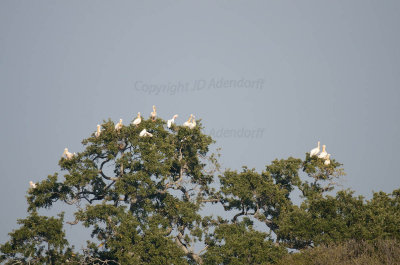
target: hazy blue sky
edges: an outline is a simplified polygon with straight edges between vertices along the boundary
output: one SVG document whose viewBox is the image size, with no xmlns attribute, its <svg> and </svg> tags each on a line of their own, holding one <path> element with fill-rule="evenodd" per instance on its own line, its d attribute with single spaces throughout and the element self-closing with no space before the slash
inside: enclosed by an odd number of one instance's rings
<svg viewBox="0 0 400 265">
<path fill-rule="evenodd" d="M 203 120 L 206 132 L 213 133 L 222 152 L 222 167 L 239 169 L 243 164 L 261 170 L 274 158 L 302 157 L 320 140 L 336 160 L 343 163 L 347 175 L 342 182 L 343 186 L 368 197 L 372 190 L 389 192 L 399 187 L 400 107 L 400 1 L 394 1 L 195 1 L 25 1 L 1 0 L 0 5 L 0 102 L 1 146 L 0 163 L 2 184 L 0 188 L 0 244 L 7 240 L 7 233 L 17 227 L 16 219 L 26 217 L 25 196 L 30 180 L 39 181 L 58 170 L 58 162 L 65 146 L 73 152 L 81 151 L 81 140 L 91 134 L 103 119 L 123 120 L 126 125 L 139 111 L 148 116 L 154 103 L 158 107 L 158 114 L 165 119 L 176 113 L 180 115 L 176 122 L 181 123 L 192 113 Z M 220 80 L 224 80 L 227 87 L 219 87 Z"/>
</svg>

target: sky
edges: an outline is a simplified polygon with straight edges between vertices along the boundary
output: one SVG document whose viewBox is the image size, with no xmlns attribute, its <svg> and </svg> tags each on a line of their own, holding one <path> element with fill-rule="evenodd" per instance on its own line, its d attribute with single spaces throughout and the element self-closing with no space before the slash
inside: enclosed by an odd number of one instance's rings
<svg viewBox="0 0 400 265">
<path fill-rule="evenodd" d="M 2 182 L 0 186 L 0 243 L 5 243 L 11 230 L 17 228 L 16 219 L 26 217 L 26 195 L 30 180 L 37 182 L 58 171 L 58 162 L 65 147 L 74 153 L 82 150 L 81 141 L 95 131 L 97 124 L 109 118 L 116 122 L 121 118 L 125 124 L 131 122 L 139 111 L 146 117 L 150 115 L 152 105 L 156 105 L 160 117 L 167 119 L 178 113 L 177 123 L 183 123 L 192 112 L 205 126 L 204 130 L 217 141 L 214 147 L 222 147 L 220 161 L 223 168 L 240 170 L 243 165 L 262 171 L 272 160 L 293 157 L 303 158 L 320 140 L 332 157 L 342 163 L 347 175 L 341 179 L 341 187 L 355 190 L 356 194 L 370 198 L 373 191 L 390 192 L 400 187 L 398 167 L 400 140 L 400 33 L 400 2 L 360 0 L 332 1 L 102 1 L 26 1 L 2 0 L 0 5 L 0 171 Z M 80 229 L 73 229 L 73 243 L 82 240 Z"/>
</svg>

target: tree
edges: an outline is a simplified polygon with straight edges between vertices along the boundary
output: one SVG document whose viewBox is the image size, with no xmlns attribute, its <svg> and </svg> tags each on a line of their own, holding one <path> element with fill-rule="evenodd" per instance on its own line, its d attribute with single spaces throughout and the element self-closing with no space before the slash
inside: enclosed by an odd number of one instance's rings
<svg viewBox="0 0 400 265">
<path fill-rule="evenodd" d="M 4 253 L 0 261 L 8 260 L 7 264 L 23 264 L 27 263 L 34 264 L 42 263 L 55 264 L 64 264 L 68 259 L 73 257 L 72 249 L 67 247 L 68 243 L 65 238 L 65 234 L 62 230 L 64 218 L 62 212 L 59 216 L 59 218 L 39 216 L 34 210 L 28 218 L 18 220 L 18 224 L 23 226 L 9 234 L 13 239 L 1 246 L 1 252 Z"/>
<path fill-rule="evenodd" d="M 230 224 L 222 224 L 217 227 L 212 235 L 211 234 L 207 241 L 209 247 L 204 256 L 206 264 L 268 264 L 277 262 L 282 257 L 286 254 L 286 249 L 281 246 L 276 246 L 268 233 L 257 231 L 252 227 L 253 223 L 247 217 L 241 222 Z"/>
<path fill-rule="evenodd" d="M 349 264 L 377 265 L 388 264 L 400 264 L 400 245 L 399 241 L 393 240 L 379 240 L 372 242 L 364 241 L 350 240 L 337 244 L 324 244 L 314 248 L 304 250 L 298 253 L 290 254 L 279 260 L 277 264 L 281 265 L 285 265 L 289 264 L 294 265 L 317 265 L 322 264 L 326 265 Z"/>
<path fill-rule="evenodd" d="M 194 129 L 175 125 L 168 129 L 164 120 L 142 120 L 138 126 L 132 124 L 117 130 L 112 120 L 104 121 L 100 135 L 93 134 L 82 141 L 83 151 L 59 161 L 61 171 L 49 176 L 28 191 L 28 217 L 17 222 L 22 226 L 10 234 L 10 240 L 1 246 L 1 260 L 9 264 L 63 264 L 67 263 L 88 264 L 266 264 L 278 262 L 287 252 L 287 248 L 303 249 L 333 242 L 344 242 L 349 239 L 360 239 L 399 238 L 399 189 L 391 194 L 376 193 L 372 200 L 366 202 L 362 197 L 354 197 L 352 191 L 339 191 L 336 196 L 332 196 L 336 178 L 345 175 L 340 163 L 331 158 L 331 165 L 325 165 L 323 159 L 306 154 L 305 160 L 294 158 L 275 160 L 261 172 L 243 167 L 241 173 L 230 169 L 220 172 L 217 155 L 210 152 L 210 146 L 214 141 L 202 132 L 201 120 Z M 62 212 L 57 218 L 38 215 L 38 210 L 51 208 L 57 202 L 76 206 L 75 219 L 65 222 L 71 225 L 80 223 L 89 229 L 94 240 L 88 242 L 83 252 L 75 251 L 66 240 L 63 228 L 64 218 Z M 222 206 L 225 212 L 218 216 L 206 216 L 201 214 L 201 210 L 214 204 Z M 298 206 L 292 201 L 295 192 L 300 192 L 302 201 Z M 138 136 L 145 127 L 153 136 Z"/>
</svg>

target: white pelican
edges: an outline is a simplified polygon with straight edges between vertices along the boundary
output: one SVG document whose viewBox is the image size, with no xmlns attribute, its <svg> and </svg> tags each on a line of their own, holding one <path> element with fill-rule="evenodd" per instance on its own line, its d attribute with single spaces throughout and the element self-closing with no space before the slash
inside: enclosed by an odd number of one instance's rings
<svg viewBox="0 0 400 265">
<path fill-rule="evenodd" d="M 191 129 L 195 128 L 196 124 L 195 117 L 193 114 L 192 118 L 192 122 L 189 124 L 189 128 Z"/>
<path fill-rule="evenodd" d="M 310 157 L 311 157 L 318 154 L 320 151 L 320 141 L 318 141 L 318 146 L 310 151 Z"/>
<path fill-rule="evenodd" d="M 326 159 L 327 154 L 326 149 L 326 145 L 323 145 L 322 148 L 322 152 L 317 156 L 320 158 Z"/>
<path fill-rule="evenodd" d="M 153 134 L 152 134 L 146 131 L 148 130 L 144 129 L 140 132 L 139 136 L 142 137 L 153 137 Z"/>
<path fill-rule="evenodd" d="M 96 137 L 98 138 L 100 136 L 101 132 L 101 127 L 98 123 L 97 128 L 97 130 L 95 134 Z"/>
<path fill-rule="evenodd" d="M 64 156 L 65 154 L 66 159 L 70 160 L 71 159 L 72 159 L 75 154 L 76 156 L 76 153 L 73 154 L 68 151 L 68 148 L 65 148 L 64 151 L 63 155 L 61 156 Z"/>
<path fill-rule="evenodd" d="M 188 120 L 184 123 L 183 122 L 183 126 L 188 127 L 190 126 L 192 117 L 193 117 L 193 114 L 191 114 Z"/>
<path fill-rule="evenodd" d="M 36 184 L 32 181 L 30 181 L 29 184 L 30 184 L 30 188 L 35 189 L 36 188 Z"/>
<path fill-rule="evenodd" d="M 152 121 L 155 121 L 156 120 L 156 116 L 157 114 L 155 105 L 153 105 L 153 111 L 151 113 L 151 117 Z"/>
<path fill-rule="evenodd" d="M 115 129 L 118 133 L 122 128 L 123 126 L 122 122 L 122 119 L 121 119 L 118 121 L 120 122 L 115 125 Z"/>
<path fill-rule="evenodd" d="M 327 154 L 326 159 L 324 163 L 324 165 L 328 166 L 330 163 L 330 154 Z"/>
<path fill-rule="evenodd" d="M 175 114 L 172 119 L 168 120 L 167 122 L 167 126 L 169 129 L 172 125 L 173 123 L 174 125 L 175 120 L 178 116 L 179 115 Z"/>
<path fill-rule="evenodd" d="M 141 123 L 141 119 L 140 112 L 138 112 L 137 118 L 131 123 L 136 126 L 137 126 Z"/>
</svg>

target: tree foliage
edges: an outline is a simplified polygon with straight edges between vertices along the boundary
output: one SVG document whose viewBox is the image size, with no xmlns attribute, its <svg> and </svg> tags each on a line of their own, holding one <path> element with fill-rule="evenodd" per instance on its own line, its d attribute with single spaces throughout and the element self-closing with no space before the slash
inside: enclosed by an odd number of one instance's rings
<svg viewBox="0 0 400 265">
<path fill-rule="evenodd" d="M 385 240 L 381 239 L 370 242 L 372 241 L 358 240 L 351 240 L 337 244 L 326 244 L 320 245 L 314 248 L 304 250 L 298 253 L 286 255 L 278 261 L 277 265 L 318 265 L 322 264 L 327 265 L 348 264 L 363 265 L 380 265 L 385 264 L 389 265 L 396 264 L 400 264 L 400 245 L 399 241 L 393 240 Z"/>
<path fill-rule="evenodd" d="M 84 149 L 70 159 L 61 158 L 59 162 L 60 171 L 50 175 L 28 191 L 28 217 L 17 221 L 20 227 L 9 234 L 11 240 L 0 246 L 1 260 L 7 264 L 214 264 L 275 264 L 284 257 L 290 248 L 301 250 L 331 244 L 338 244 L 352 240 L 366 240 L 370 242 L 387 239 L 398 240 L 400 236 L 400 189 L 388 194 L 382 192 L 374 193 L 372 200 L 366 200 L 349 190 L 334 191 L 337 181 L 344 173 L 340 163 L 333 159 L 329 165 L 325 165 L 323 159 L 306 154 L 304 160 L 292 157 L 273 161 L 261 172 L 245 167 L 240 171 L 230 170 L 220 171 L 217 154 L 210 153 L 210 145 L 214 142 L 210 136 L 204 134 L 200 119 L 194 129 L 176 125 L 167 128 L 164 119 L 142 120 L 139 126 L 128 125 L 117 131 L 112 120 L 104 121 L 100 137 L 93 134 L 82 142 Z M 61 212 L 58 218 L 38 215 L 39 210 L 52 208 L 56 202 L 76 206 L 75 219 L 65 222 L 70 225 L 81 224 L 91 231 L 91 237 L 83 251 L 70 247 L 64 232 L 64 216 Z M 202 214 L 202 210 L 218 208 L 225 210 L 209 216 Z M 139 133 L 146 128 L 154 137 L 140 137 Z"/>
</svg>

